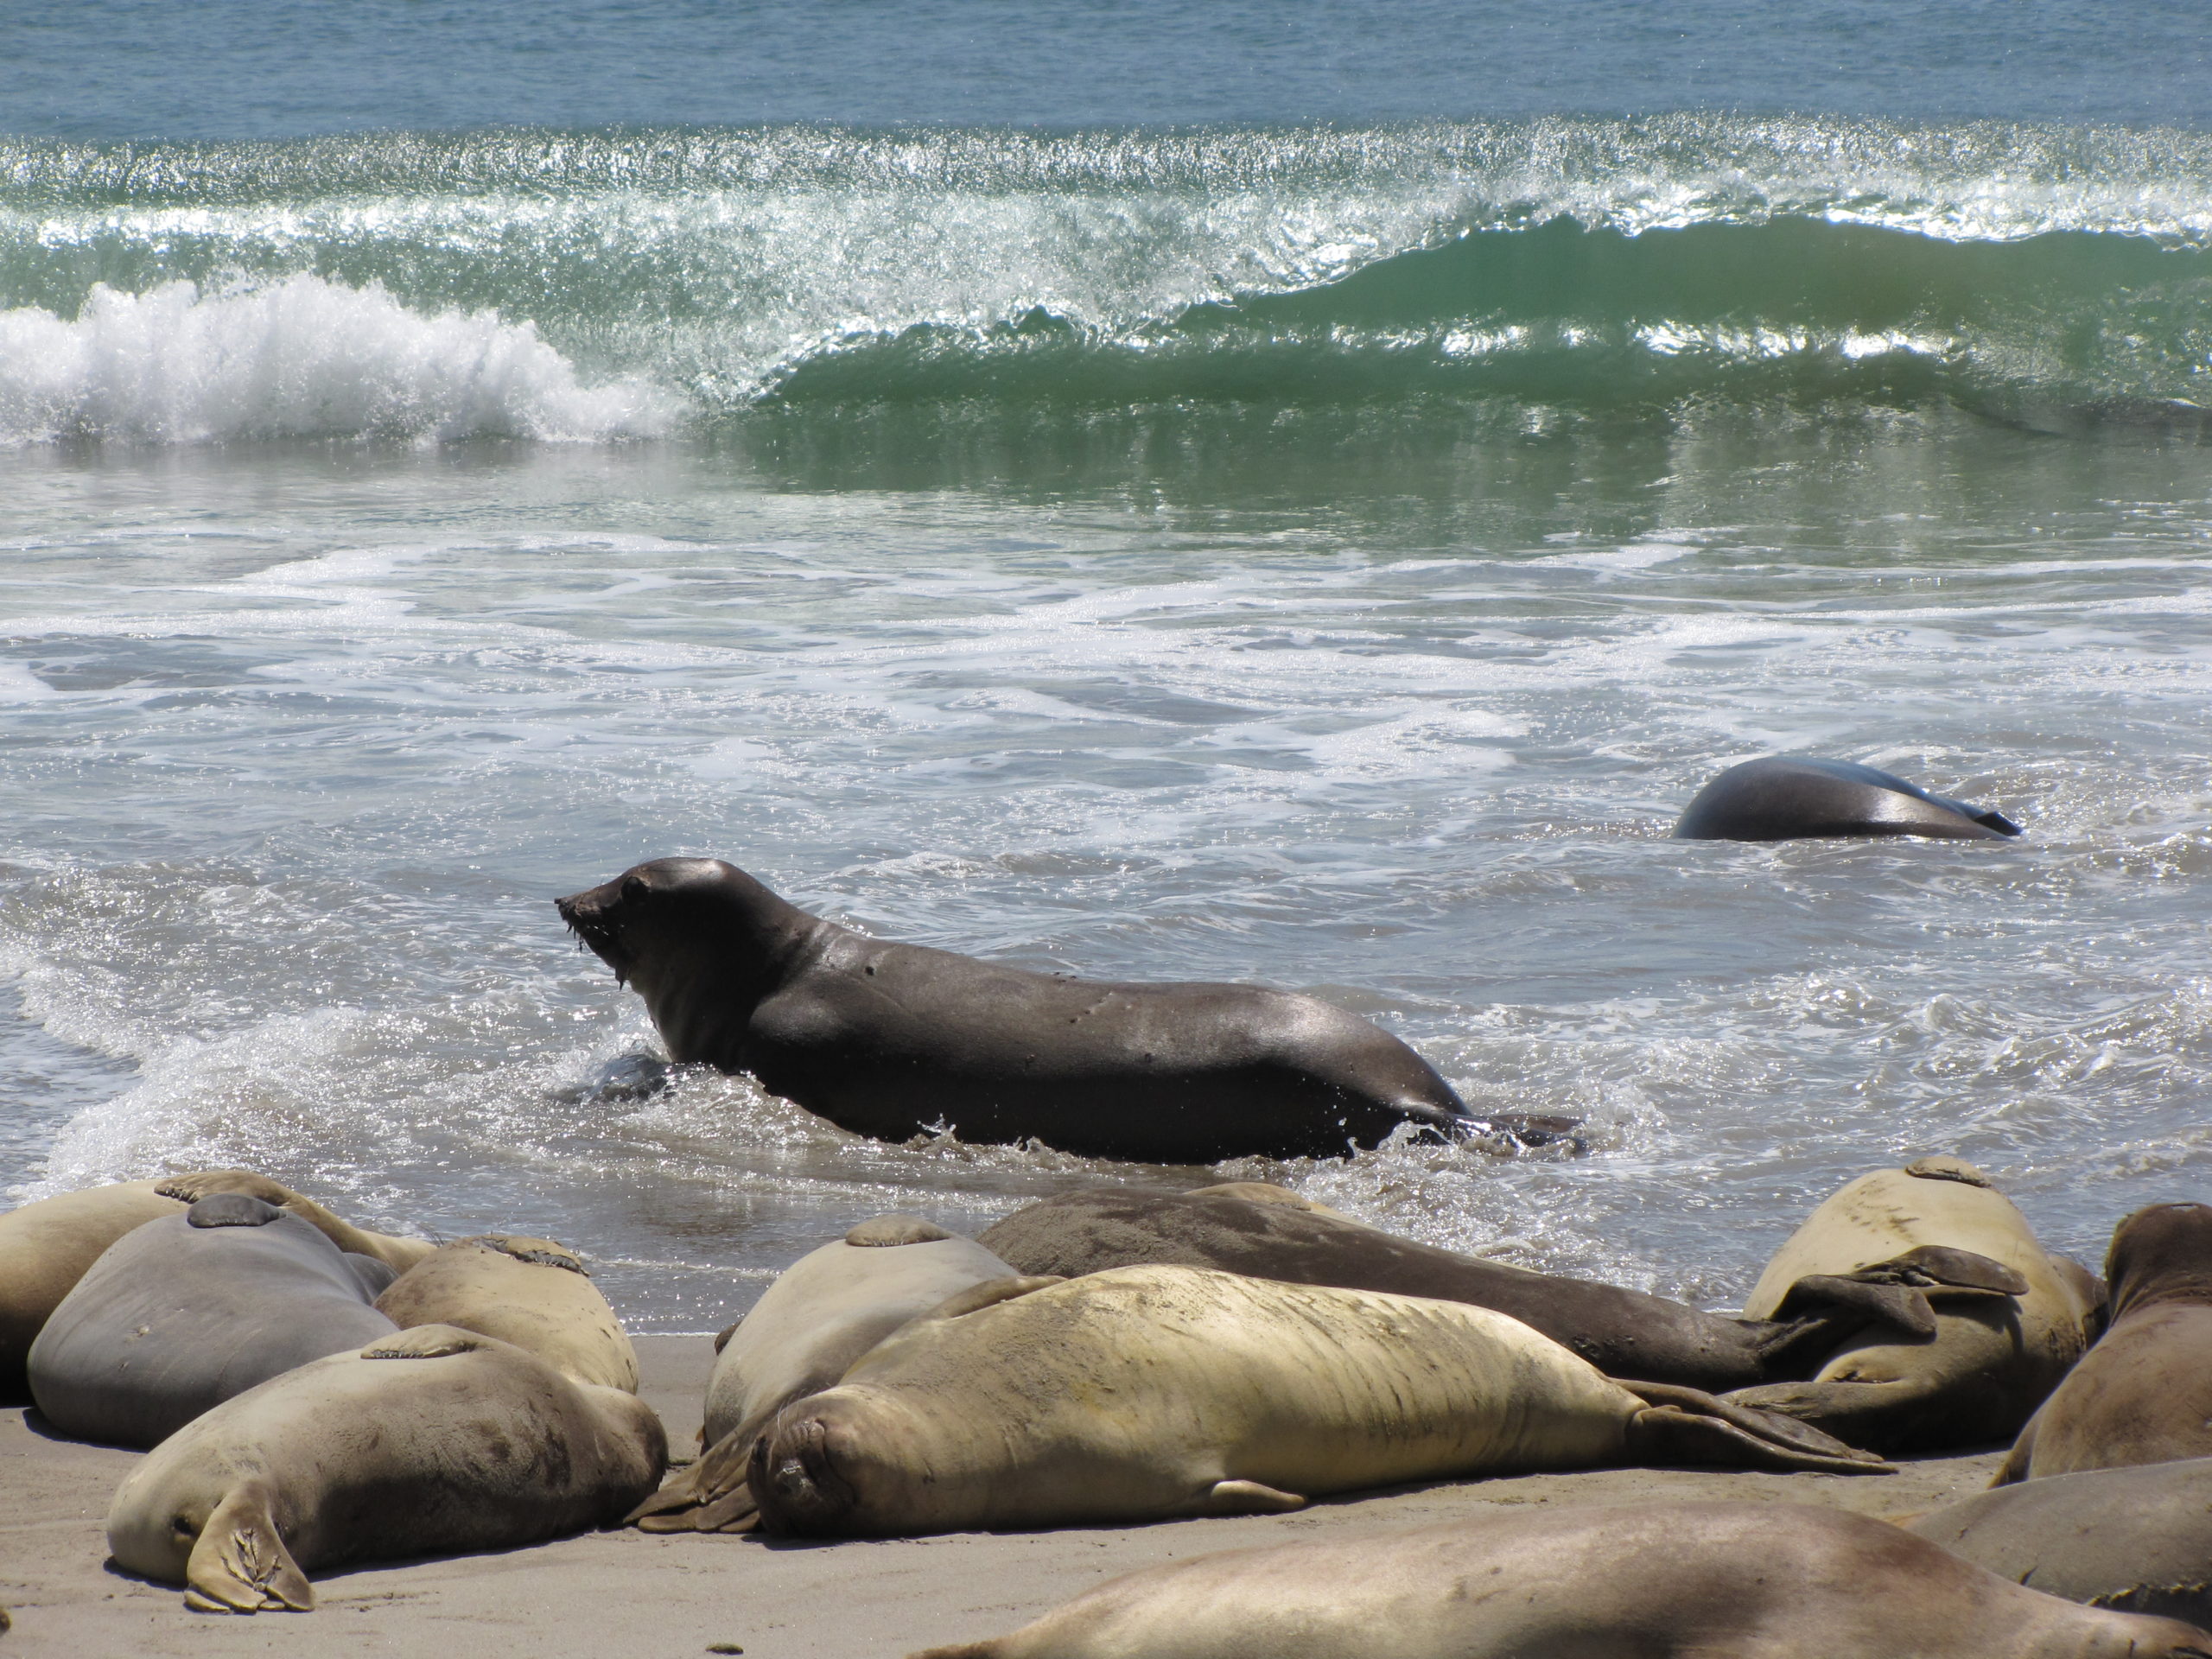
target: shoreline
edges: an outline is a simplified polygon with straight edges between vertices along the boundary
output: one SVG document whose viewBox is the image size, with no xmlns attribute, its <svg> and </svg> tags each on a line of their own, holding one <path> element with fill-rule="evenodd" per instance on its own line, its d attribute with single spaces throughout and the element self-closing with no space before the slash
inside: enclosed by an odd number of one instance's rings
<svg viewBox="0 0 2212 1659">
<path fill-rule="evenodd" d="M 315 1576 L 320 1607 L 311 1614 L 219 1615 L 188 1611 L 180 1589 L 127 1578 L 105 1567 L 104 1516 L 115 1484 L 143 1453 L 50 1438 L 30 1408 L 0 1410 L 0 1599 L 15 1624 L 0 1640 L 0 1659 L 25 1656 L 210 1656 L 342 1652 L 451 1659 L 457 1648 L 545 1659 L 658 1659 L 741 1650 L 750 1659 L 898 1659 L 921 1648 L 1001 1634 L 1125 1571 L 1221 1550 L 1440 1524 L 1503 1506 L 1726 1499 L 1821 1503 L 1894 1519 L 1923 1512 L 1984 1488 L 2004 1451 L 1900 1461 L 1893 1476 L 1839 1476 L 1738 1471 L 1608 1469 L 1395 1489 L 1319 1503 L 1295 1514 L 893 1540 L 808 1541 L 611 1530 L 505 1550 L 334 1570 Z M 663 1416 L 679 1456 L 693 1446 L 713 1357 L 710 1336 L 638 1336 L 643 1395 Z"/>
</svg>

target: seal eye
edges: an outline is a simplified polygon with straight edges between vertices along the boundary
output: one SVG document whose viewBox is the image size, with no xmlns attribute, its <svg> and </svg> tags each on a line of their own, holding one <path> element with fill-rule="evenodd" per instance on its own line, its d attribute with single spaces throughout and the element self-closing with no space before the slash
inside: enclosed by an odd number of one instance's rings
<svg viewBox="0 0 2212 1659">
<path fill-rule="evenodd" d="M 625 876 L 620 891 L 621 899 L 630 902 L 640 901 L 646 897 L 650 890 L 643 879 L 635 874 Z"/>
</svg>

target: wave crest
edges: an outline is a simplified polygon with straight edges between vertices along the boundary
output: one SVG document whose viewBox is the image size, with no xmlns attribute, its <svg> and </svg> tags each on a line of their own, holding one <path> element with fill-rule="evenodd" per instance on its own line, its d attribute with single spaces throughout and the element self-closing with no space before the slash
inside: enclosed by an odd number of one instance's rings
<svg viewBox="0 0 2212 1659">
<path fill-rule="evenodd" d="M 672 423 L 671 399 L 641 378 L 590 387 L 531 321 L 506 322 L 495 310 L 415 312 L 374 282 L 359 289 L 302 273 L 263 286 L 209 293 L 190 280 L 166 282 L 137 295 L 96 283 L 74 319 L 31 306 L 0 313 L 0 442 L 18 444 L 72 439 L 165 444 L 273 438 L 362 438 L 432 442 L 484 436 L 585 442 L 661 434 Z"/>
</svg>

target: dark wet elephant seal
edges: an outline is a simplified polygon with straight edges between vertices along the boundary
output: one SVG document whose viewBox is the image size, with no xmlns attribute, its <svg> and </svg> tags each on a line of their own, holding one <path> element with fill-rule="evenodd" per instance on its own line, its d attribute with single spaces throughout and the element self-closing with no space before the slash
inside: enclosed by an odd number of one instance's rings
<svg viewBox="0 0 2212 1659">
<path fill-rule="evenodd" d="M 1904 1323 L 1907 1330 L 1927 1319 L 1924 1306 L 1891 1289 L 1828 1280 L 1808 1285 L 1785 1319 L 1735 1319 L 1633 1290 L 1525 1270 L 1397 1237 L 1304 1201 L 1290 1192 L 1243 1183 L 1181 1192 L 1145 1187 L 1102 1187 L 1045 1199 L 995 1224 L 976 1241 L 1023 1274 L 1072 1276 L 1116 1268 L 1156 1263 L 1211 1268 L 1268 1279 L 1463 1302 L 1518 1318 L 1611 1376 L 1720 1391 L 1809 1373 L 1843 1339 L 1871 1325 Z"/>
<path fill-rule="evenodd" d="M 24 1368 L 30 1347 L 48 1319 L 105 1250 L 126 1234 L 148 1222 L 181 1214 L 192 1202 L 217 1192 L 243 1192 L 288 1210 L 313 1224 L 344 1251 L 374 1256 L 402 1273 L 435 1248 L 428 1241 L 377 1234 L 351 1226 L 320 1205 L 258 1173 L 243 1170 L 215 1170 L 91 1187 L 24 1205 L 0 1216 L 0 1401 L 25 1397 L 28 1386 Z"/>
<path fill-rule="evenodd" d="M 1413 1531 L 1229 1552 L 1150 1568 L 1111 1581 L 1004 1637 L 931 1649 L 910 1659 L 1214 1659 L 1230 1655 L 1307 1659 L 1389 1655 L 1389 1659 L 2207 1659 L 2212 1637 L 2190 1624 L 2089 1609 L 2018 1586 L 1875 1519 L 1812 1505 L 1726 1502 L 1527 1510 Z"/>
<path fill-rule="evenodd" d="M 108 1249 L 62 1301 L 32 1345 L 27 1370 L 40 1411 L 64 1434 L 121 1445 L 150 1447 L 207 1410 L 280 1373 L 392 1333 L 397 1328 L 370 1304 L 393 1279 L 388 1265 L 341 1251 L 309 1223 L 243 1193 L 203 1198 L 182 1214 L 146 1223 Z"/>
<path fill-rule="evenodd" d="M 642 1530 L 749 1531 L 757 1514 L 747 1479 L 752 1441 L 783 1407 L 836 1385 L 857 1360 L 909 1322 L 976 1286 L 1014 1277 L 1014 1270 L 978 1243 L 912 1215 L 879 1216 L 855 1226 L 842 1239 L 812 1251 L 779 1275 L 741 1320 L 720 1335 L 702 1434 L 707 1453 L 639 1507 L 631 1518 Z"/>
<path fill-rule="evenodd" d="M 1985 1444 L 2013 1436 L 2084 1351 L 2103 1318 L 2104 1287 L 2079 1264 L 2043 1250 L 2024 1216 L 1979 1170 L 1958 1159 L 1938 1156 L 1858 1177 L 1820 1205 L 1770 1261 L 1743 1309 L 1746 1319 L 1772 1318 L 1801 1282 L 1817 1275 L 1888 1276 L 1919 1292 L 1934 1311 L 1933 1329 L 1904 1339 L 1874 1330 L 1841 1344 L 1808 1382 L 1767 1384 L 1730 1393 L 1730 1400 L 1792 1414 L 1853 1443 L 1891 1453 Z"/>
<path fill-rule="evenodd" d="M 217 1407 L 157 1447 L 120 1484 L 108 1513 L 107 1538 L 116 1563 L 128 1572 L 188 1586 L 187 1605 L 206 1611 L 309 1610 L 315 1600 L 306 1571 L 343 1563 L 518 1546 L 611 1522 L 654 1487 L 665 1462 L 665 1433 L 654 1411 L 629 1392 L 581 1383 L 519 1348 L 451 1326 L 425 1325 L 292 1370 Z"/>
<path fill-rule="evenodd" d="M 1999 1484 L 2118 1466 L 2212 1457 L 2212 1205 L 2177 1203 L 2151 1206 L 2126 1217 L 2115 1230 L 2105 1268 L 2112 1300 L 2109 1326 L 2030 1420 L 1995 1479 Z"/>
<path fill-rule="evenodd" d="M 764 1087 L 852 1132 L 894 1141 L 938 1129 L 978 1143 L 1039 1142 L 1080 1155 L 1166 1163 L 1211 1163 L 1237 1156 L 1341 1156 L 1408 1125 L 1452 1138 L 1502 1128 L 1534 1137 L 1560 1129 L 1560 1120 L 1472 1119 L 1445 1079 L 1405 1044 L 1360 1017 L 1308 996 L 1235 984 L 1106 982 L 1022 970 L 932 949 L 879 941 L 804 912 L 726 861 L 672 857 L 642 864 L 602 886 L 558 901 L 560 914 L 582 941 L 641 995 L 673 1058 L 753 1075 Z"/>
<path fill-rule="evenodd" d="M 1315 1497 L 1403 1482 L 1640 1462 L 1701 1462 L 1844 1473 L 1886 1472 L 1888 1465 L 1785 1418 L 1735 1409 L 1694 1389 L 1615 1382 L 1517 1319 L 1459 1303 L 1279 1282 L 1179 1267 L 1134 1267 L 1064 1281 L 1023 1277 L 981 1286 L 904 1327 L 855 1363 L 837 1386 L 787 1407 L 755 1443 L 747 1478 L 765 1531 L 785 1535 L 906 1535 L 1292 1511 Z"/>
<path fill-rule="evenodd" d="M 2006 1579 L 2075 1601 L 2212 1625 L 2212 1459 L 2195 1459 L 2044 1477 L 1980 1493 L 1909 1522 L 1909 1529 Z"/>
<path fill-rule="evenodd" d="M 636 1392 L 640 1376 L 634 1347 L 578 1255 L 552 1240 L 520 1236 L 480 1235 L 445 1244 L 391 1285 L 377 1298 L 377 1309 L 402 1328 L 434 1324 L 450 1325 L 511 1343 L 544 1359 L 577 1381 Z"/>
<path fill-rule="evenodd" d="M 2003 840 L 2020 835 L 2020 827 L 1999 813 L 1932 794 L 1904 779 L 1865 765 L 1801 756 L 1773 756 L 1741 763 L 1721 772 L 1695 796 L 1674 828 L 1675 838 L 1765 842 L 1796 838 L 1914 836 L 1961 840 Z"/>
</svg>

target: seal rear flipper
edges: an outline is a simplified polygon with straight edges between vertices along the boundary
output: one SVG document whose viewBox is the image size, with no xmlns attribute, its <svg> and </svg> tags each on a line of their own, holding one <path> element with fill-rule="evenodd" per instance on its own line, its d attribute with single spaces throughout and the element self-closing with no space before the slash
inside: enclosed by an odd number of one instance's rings
<svg viewBox="0 0 2212 1659">
<path fill-rule="evenodd" d="M 1286 1513 L 1306 1508 L 1307 1498 L 1244 1479 L 1223 1479 L 1210 1486 L 1179 1513 L 1211 1517 Z"/>
<path fill-rule="evenodd" d="M 1993 1433 L 1948 1433 L 1947 1418 L 1957 1415 L 1958 1403 L 1913 1381 L 1872 1382 L 1833 1380 L 1770 1384 L 1729 1391 L 1727 1403 L 1788 1416 L 1830 1433 L 1886 1452 L 1974 1443 L 1994 1437 Z"/>
<path fill-rule="evenodd" d="M 264 1610 L 311 1611 L 316 1604 L 313 1588 L 284 1544 L 270 1512 L 270 1493 L 265 1485 L 253 1481 L 232 1491 L 208 1518 L 188 1560 L 186 1604 L 196 1611 L 251 1613 Z"/>
<path fill-rule="evenodd" d="M 1618 1385 L 1646 1403 L 1628 1425 L 1626 1454 L 1636 1461 L 1716 1464 L 1730 1466 L 1841 1473 L 1888 1473 L 1895 1471 L 1879 1455 L 1854 1447 L 1796 1418 L 1745 1405 L 1736 1395 L 1726 1400 L 1683 1386 L 1623 1382 Z"/>
<path fill-rule="evenodd" d="M 696 1463 L 635 1507 L 623 1521 L 647 1533 L 700 1532 L 746 1532 L 758 1529 L 758 1508 L 747 1478 L 753 1448 L 762 1424 L 749 1421 L 724 1436 Z"/>
</svg>

